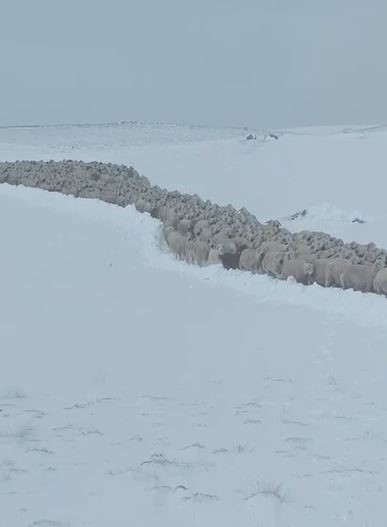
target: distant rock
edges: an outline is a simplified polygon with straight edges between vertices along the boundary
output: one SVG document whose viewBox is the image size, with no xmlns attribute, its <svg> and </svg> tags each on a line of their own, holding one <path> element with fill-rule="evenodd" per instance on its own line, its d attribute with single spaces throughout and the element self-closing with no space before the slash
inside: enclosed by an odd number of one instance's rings
<svg viewBox="0 0 387 527">
<path fill-rule="evenodd" d="M 278 140 L 279 138 L 280 137 L 275 134 L 271 133 L 264 135 L 264 140 L 267 141 L 265 140 L 273 139 Z"/>
<path fill-rule="evenodd" d="M 305 209 L 298 211 L 288 217 L 288 220 L 293 221 L 301 217 L 305 217 L 308 213 L 309 212 Z"/>
</svg>

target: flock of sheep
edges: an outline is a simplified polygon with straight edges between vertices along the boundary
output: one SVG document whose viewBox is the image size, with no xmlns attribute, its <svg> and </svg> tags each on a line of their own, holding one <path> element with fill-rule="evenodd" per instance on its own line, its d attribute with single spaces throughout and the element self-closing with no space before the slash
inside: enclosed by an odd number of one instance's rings
<svg viewBox="0 0 387 527">
<path fill-rule="evenodd" d="M 235 237 L 230 239 L 222 229 L 214 234 L 207 220 L 200 219 L 194 224 L 185 219 L 177 220 L 173 213 L 165 222 L 163 228 L 164 237 L 170 249 L 177 258 L 200 265 L 222 264 L 227 268 L 237 268 L 254 273 L 266 274 L 274 278 L 283 280 L 292 279 L 305 285 L 316 283 L 324 287 L 337 287 L 365 292 L 373 292 L 387 295 L 387 278 L 386 255 L 378 252 L 372 244 L 365 246 L 358 246 L 358 252 L 353 253 L 343 243 L 326 249 L 330 244 L 324 233 L 299 233 L 288 236 L 289 232 L 278 226 L 275 230 L 262 225 L 259 229 L 261 236 L 256 237 L 251 245 L 242 238 Z M 322 249 L 313 253 L 310 246 L 305 243 L 310 235 L 320 240 Z M 363 263 L 360 262 L 360 254 L 363 258 Z"/>
<path fill-rule="evenodd" d="M 255 216 L 243 208 L 238 211 L 230 205 L 221 206 L 202 200 L 199 196 L 170 191 L 151 185 L 145 176 L 141 176 L 131 167 L 108 163 L 73 161 L 67 160 L 57 162 L 30 161 L 0 162 L 0 183 L 29 186 L 79 197 L 98 199 L 121 206 L 134 205 L 138 211 L 148 213 L 162 222 L 165 241 L 175 256 L 190 263 L 201 265 L 221 264 L 225 267 L 269 275 L 277 279 L 286 280 L 290 278 L 306 285 L 316 283 L 325 287 L 337 287 L 387 295 L 387 251 L 376 247 L 373 243 L 363 245 L 353 242 L 348 244 L 325 233 L 306 231 L 291 233 L 274 220 L 261 224 Z"/>
</svg>

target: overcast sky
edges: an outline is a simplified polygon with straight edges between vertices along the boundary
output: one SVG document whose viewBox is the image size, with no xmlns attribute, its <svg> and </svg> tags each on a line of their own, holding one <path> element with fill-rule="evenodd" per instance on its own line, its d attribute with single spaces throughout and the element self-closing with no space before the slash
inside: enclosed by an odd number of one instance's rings
<svg viewBox="0 0 387 527">
<path fill-rule="evenodd" d="M 273 128 L 325 124 L 367 124 L 387 122 L 387 0 L 1 0 L 0 63 L 0 125 L 43 124 L 137 120 Z"/>
</svg>

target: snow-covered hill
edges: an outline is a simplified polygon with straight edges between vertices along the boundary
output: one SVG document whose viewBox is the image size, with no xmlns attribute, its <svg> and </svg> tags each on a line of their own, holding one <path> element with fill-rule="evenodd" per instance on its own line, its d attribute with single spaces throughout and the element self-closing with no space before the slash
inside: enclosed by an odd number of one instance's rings
<svg viewBox="0 0 387 527">
<path fill-rule="evenodd" d="M 214 267 L 198 269 L 176 261 L 159 246 L 159 224 L 146 215 L 98 202 L 5 185 L 0 187 L 0 330 L 2 367 L 0 371 L 0 527 L 54 526 L 87 527 L 123 526 L 233 526 L 270 527 L 383 526 L 385 516 L 387 419 L 385 376 L 387 325 L 387 301 L 381 297 L 276 282 L 267 278 Z M 323 129 L 280 132 L 278 140 L 244 141 L 245 130 L 215 130 L 126 124 L 109 126 L 0 129 L 0 159 L 94 159 L 132 164 L 158 185 L 201 194 L 218 202 L 248 207 L 260 218 L 284 218 L 303 208 L 311 213 L 283 223 L 293 229 L 316 228 L 359 241 L 374 241 L 387 248 L 383 177 L 387 134 L 384 129 Z M 351 223 L 360 215 L 367 223 Z"/>
</svg>

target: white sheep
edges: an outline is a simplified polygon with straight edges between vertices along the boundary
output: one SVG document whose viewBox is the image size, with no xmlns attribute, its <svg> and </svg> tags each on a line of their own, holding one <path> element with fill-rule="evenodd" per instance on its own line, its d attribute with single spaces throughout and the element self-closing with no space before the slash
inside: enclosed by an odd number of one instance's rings
<svg viewBox="0 0 387 527">
<path fill-rule="evenodd" d="M 387 297 L 387 268 L 385 267 L 378 271 L 375 277 L 373 285 L 375 293 L 380 294 L 386 295 Z"/>
<path fill-rule="evenodd" d="M 288 255 L 286 251 L 282 250 L 276 251 L 278 250 L 269 250 L 265 255 L 263 259 L 261 268 L 264 273 L 277 278 L 280 277 L 285 259 L 287 259 Z"/>
<path fill-rule="evenodd" d="M 201 240 L 196 240 L 194 241 L 187 241 L 185 247 L 186 256 L 186 260 L 190 263 L 194 263 L 202 266 L 206 264 L 208 260 L 209 248 L 208 244 Z"/>
<path fill-rule="evenodd" d="M 192 224 L 191 226 L 191 221 L 188 219 L 181 219 L 178 223 L 178 232 L 183 235 L 185 235 L 190 231 Z"/>
<path fill-rule="evenodd" d="M 164 225 L 176 227 L 177 225 L 177 216 L 175 211 L 170 207 L 164 206 L 162 206 L 158 208 L 158 209 L 155 213 L 156 217 L 157 217 L 162 221 Z M 136 207 L 137 209 L 137 204 Z"/>
<path fill-rule="evenodd" d="M 165 224 L 168 225 L 176 227 L 177 225 L 177 221 L 178 221 L 176 212 L 173 209 L 169 208 L 168 207 L 164 221 Z"/>
<path fill-rule="evenodd" d="M 185 259 L 186 245 L 187 240 L 185 236 L 174 230 L 168 232 L 169 233 L 166 239 L 168 245 L 171 251 L 177 258 L 181 259 Z"/>
<path fill-rule="evenodd" d="M 302 259 L 296 258 L 293 259 L 285 258 L 282 269 L 281 276 L 286 281 L 289 277 L 293 277 L 296 281 L 305 285 L 311 285 L 314 280 L 314 268 L 313 264 Z"/>
<path fill-rule="evenodd" d="M 199 236 L 203 229 L 208 228 L 209 226 L 209 224 L 207 220 L 203 219 L 199 219 L 195 224 L 193 228 L 193 231 L 196 236 Z"/>
<path fill-rule="evenodd" d="M 141 198 L 140 198 L 135 201 L 135 207 L 137 211 L 142 213 L 145 212 L 146 204 L 146 203 L 145 199 Z"/>
<path fill-rule="evenodd" d="M 282 244 L 278 242 L 274 242 L 266 241 L 261 244 L 257 250 L 258 268 L 259 269 L 263 268 L 262 267 L 263 261 L 266 255 L 270 252 L 278 252 L 285 251 L 286 249 L 285 245 Z"/>
<path fill-rule="evenodd" d="M 325 268 L 325 287 L 342 287 L 341 279 L 340 278 L 343 272 L 344 272 L 352 265 L 351 261 L 341 258 L 332 258 L 327 261 Z"/>
<path fill-rule="evenodd" d="M 194 257 L 194 251 L 193 249 L 194 241 L 190 239 L 185 238 L 184 254 L 182 259 L 184 259 L 187 263 L 191 264 L 195 264 Z"/>
<path fill-rule="evenodd" d="M 222 263 L 220 257 L 218 249 L 212 248 L 209 250 L 208 259 L 208 265 L 217 265 Z"/>
<path fill-rule="evenodd" d="M 174 228 L 171 226 L 167 226 L 164 224 L 163 224 L 162 228 L 162 232 L 165 242 L 166 240 L 167 245 L 169 245 L 169 240 L 168 240 L 170 233 L 175 232 L 176 232 Z"/>
<path fill-rule="evenodd" d="M 201 240 L 208 243 L 211 241 L 212 237 L 212 232 L 210 227 L 203 227 L 201 231 L 200 230 L 199 239 Z"/>
<path fill-rule="evenodd" d="M 253 273 L 258 273 L 258 255 L 256 250 L 252 248 L 248 248 L 243 250 L 240 256 L 239 263 L 239 269 L 249 271 Z"/>
<path fill-rule="evenodd" d="M 326 287 L 326 268 L 330 260 L 325 258 L 319 258 L 313 261 L 314 268 L 314 278 L 316 283 L 323 287 Z"/>
<path fill-rule="evenodd" d="M 217 249 L 219 253 L 220 256 L 225 256 L 223 255 L 229 254 L 236 255 L 238 251 L 238 249 L 236 244 L 233 240 L 226 238 L 225 237 L 222 241 L 217 244 Z"/>
<path fill-rule="evenodd" d="M 342 273 L 340 277 L 340 282 L 343 289 L 352 289 L 355 291 L 369 292 L 373 291 L 374 283 L 378 270 L 378 267 L 374 265 L 354 264 L 350 264 L 350 266 L 346 267 Z"/>
</svg>

